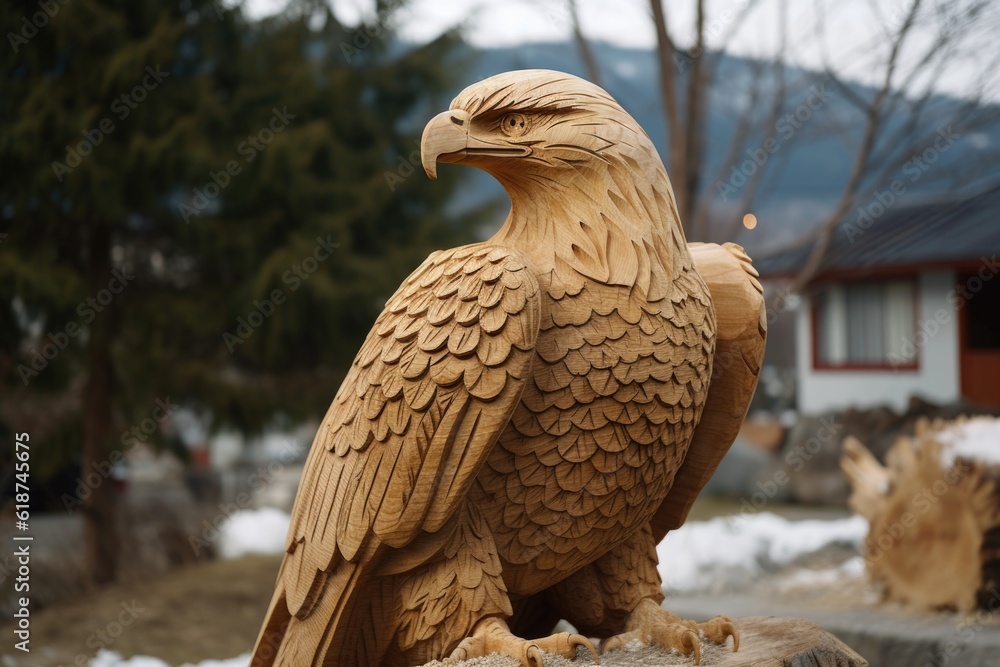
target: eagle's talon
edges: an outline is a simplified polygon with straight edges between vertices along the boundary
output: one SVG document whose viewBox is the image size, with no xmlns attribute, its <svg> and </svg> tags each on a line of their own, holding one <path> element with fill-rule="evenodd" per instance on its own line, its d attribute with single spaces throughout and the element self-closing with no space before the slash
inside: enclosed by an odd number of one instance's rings
<svg viewBox="0 0 1000 667">
<path fill-rule="evenodd" d="M 597 664 L 599 656 L 592 642 L 582 635 L 563 632 L 531 641 L 544 653 L 555 654 L 571 660 L 577 658 L 577 646 L 584 646 L 591 654 Z"/>
<path fill-rule="evenodd" d="M 598 657 L 597 651 L 590 640 L 578 634 L 560 633 L 546 637 L 530 640 L 523 639 L 512 634 L 503 619 L 492 617 L 483 620 L 474 629 L 472 635 L 463 640 L 445 662 L 450 664 L 480 657 L 495 653 L 512 657 L 519 661 L 523 667 L 544 667 L 544 654 L 548 653 L 560 655 L 569 659 L 575 659 L 578 646 L 584 646 L 592 653 L 596 664 Z"/>
<path fill-rule="evenodd" d="M 739 632 L 733 624 L 732 622 L 728 620 L 722 623 L 721 629 L 726 638 L 731 637 L 733 638 L 733 652 L 738 652 L 740 637 Z"/>
<path fill-rule="evenodd" d="M 739 646 L 739 633 L 735 626 L 729 618 L 725 616 L 718 616 L 708 621 L 701 623 L 696 623 L 692 621 L 682 621 L 687 625 L 693 629 L 699 630 L 705 639 L 717 644 L 724 645 L 729 637 L 733 637 L 733 651 L 737 653 Z"/>
<path fill-rule="evenodd" d="M 452 652 L 446 659 L 442 661 L 446 664 L 452 664 L 459 663 L 468 659 L 468 651 L 461 645 L 452 651 Z"/>
<path fill-rule="evenodd" d="M 640 632 L 636 631 L 632 631 L 617 635 L 602 641 L 600 647 L 600 654 L 604 655 L 610 651 L 624 648 L 628 643 L 634 639 L 638 639 L 642 642 L 642 636 Z"/>
<path fill-rule="evenodd" d="M 578 634 L 574 634 L 569 637 L 569 641 L 573 651 L 576 652 L 576 647 L 581 646 L 586 648 L 590 653 L 595 664 L 599 664 L 599 654 L 596 648 L 590 639 Z"/>
<path fill-rule="evenodd" d="M 701 664 L 700 647 L 700 640 L 698 636 L 695 632 L 688 630 L 683 636 L 682 643 L 685 650 L 683 655 L 689 656 L 693 653 L 696 666 Z"/>
<path fill-rule="evenodd" d="M 658 645 L 665 648 L 677 650 L 686 656 L 693 656 L 696 665 L 701 665 L 701 641 L 708 641 L 717 644 L 725 644 L 729 637 L 733 638 L 735 652 L 739 647 L 739 632 L 728 617 L 718 616 L 706 622 L 699 623 L 681 618 L 663 608 L 653 599 L 647 597 L 637 605 L 630 615 L 626 624 L 625 631 L 602 642 L 601 649 L 602 654 L 618 648 L 622 648 L 635 638 L 645 643 Z"/>
<path fill-rule="evenodd" d="M 543 654 L 537 645 L 533 644 L 528 644 L 525 648 L 524 654 L 521 661 L 528 667 L 544 667 Z"/>
</svg>

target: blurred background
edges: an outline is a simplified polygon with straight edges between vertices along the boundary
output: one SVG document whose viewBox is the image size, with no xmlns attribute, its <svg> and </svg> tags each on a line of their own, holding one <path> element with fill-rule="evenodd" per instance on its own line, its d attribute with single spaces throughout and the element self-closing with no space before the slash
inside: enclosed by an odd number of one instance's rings
<svg viewBox="0 0 1000 667">
<path fill-rule="evenodd" d="M 1000 135 L 1000 5 L 984 0 L 764 0 L 480 1 L 260 0 L 33 0 L 4 3 L 0 128 L 0 533 L 32 535 L 30 654 L 15 647 L 17 623 L 5 625 L 4 665 L 172 665 L 238 656 L 250 650 L 269 598 L 305 454 L 328 404 L 385 300 L 430 251 L 487 238 L 506 216 L 507 196 L 485 173 L 445 166 L 431 183 L 419 164 L 422 125 L 468 84 L 512 68 L 552 68 L 580 75 L 606 88 L 648 131 L 669 171 L 688 240 L 745 245 L 764 278 L 769 305 L 767 362 L 744 430 L 685 526 L 660 545 L 661 569 L 673 610 L 691 616 L 785 614 L 815 618 L 860 650 L 874 665 L 987 664 L 1000 648 L 1000 426 Z M 13 546 L 0 552 L 0 608 L 8 619 L 21 608 Z M 979 574 L 962 587 L 926 574 L 970 570 Z M 976 482 L 934 485 L 951 470 L 974 470 Z M 30 450 L 30 478 L 17 465 Z M 908 466 L 923 472 L 915 487 Z"/>
</svg>

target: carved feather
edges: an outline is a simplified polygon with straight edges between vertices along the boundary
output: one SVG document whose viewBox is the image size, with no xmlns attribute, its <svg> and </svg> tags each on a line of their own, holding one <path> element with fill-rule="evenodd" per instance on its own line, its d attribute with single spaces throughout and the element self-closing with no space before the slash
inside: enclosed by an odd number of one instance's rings
<svg viewBox="0 0 1000 667">
<path fill-rule="evenodd" d="M 713 374 L 704 411 L 690 447 L 669 494 L 660 507 L 652 521 L 654 539 L 657 543 L 671 530 L 682 525 L 695 499 L 716 469 L 738 434 L 752 399 L 762 366 L 766 340 L 766 313 L 762 287 L 755 269 L 742 247 L 731 243 L 723 245 L 692 243 L 690 247 L 696 268 L 708 285 L 716 309 L 718 326 Z"/>
<path fill-rule="evenodd" d="M 294 506 L 285 559 L 272 607 L 283 603 L 282 616 L 293 617 L 270 660 L 257 650 L 253 666 L 293 664 L 289 656 L 309 655 L 312 664 L 321 664 L 326 654 L 340 649 L 329 644 L 340 618 L 323 618 L 310 622 L 321 606 L 342 615 L 355 590 L 375 570 L 386 549 L 403 549 L 421 534 L 442 530 L 466 498 L 472 482 L 516 406 L 532 364 L 540 317 L 537 282 L 518 253 L 508 248 L 481 244 L 434 254 L 411 275 L 387 303 L 352 366 L 319 429 L 307 461 L 299 495 Z"/>
</svg>

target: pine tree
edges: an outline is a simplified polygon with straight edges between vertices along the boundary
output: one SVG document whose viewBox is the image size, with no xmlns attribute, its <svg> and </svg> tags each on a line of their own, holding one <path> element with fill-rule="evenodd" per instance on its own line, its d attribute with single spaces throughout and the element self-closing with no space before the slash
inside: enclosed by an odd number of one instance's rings
<svg viewBox="0 0 1000 667">
<path fill-rule="evenodd" d="M 117 555 L 112 484 L 104 483 L 112 462 L 138 439 L 163 440 L 132 427 L 183 403 L 214 416 L 213 424 L 258 429 L 279 412 L 294 419 L 321 414 L 372 320 L 400 279 L 432 249 L 467 238 L 476 218 L 446 213 L 453 175 L 429 188 L 412 157 L 422 120 L 457 72 L 452 34 L 424 46 L 406 48 L 392 41 L 387 19 L 368 26 L 343 27 L 321 3 L 305 2 L 270 20 L 249 24 L 238 11 L 202 0 L 165 5 L 152 0 L 6 3 L 2 10 L 11 48 L 2 55 L 8 72 L 0 99 L 0 218 L 0 369 L 7 427 L 33 430 L 37 474 L 50 474 L 76 454 L 81 455 L 81 493 L 64 504 L 84 511 L 89 568 L 96 582 L 114 579 Z"/>
</svg>

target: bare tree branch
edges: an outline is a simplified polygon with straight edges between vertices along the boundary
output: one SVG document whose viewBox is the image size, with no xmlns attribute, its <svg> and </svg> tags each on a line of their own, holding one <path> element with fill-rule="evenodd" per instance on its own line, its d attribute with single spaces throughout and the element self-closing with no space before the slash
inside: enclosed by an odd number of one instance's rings
<svg viewBox="0 0 1000 667">
<path fill-rule="evenodd" d="M 666 17 L 661 0 L 650 0 L 651 13 L 657 37 L 657 52 L 660 86 L 668 138 L 669 172 L 673 180 L 678 209 L 686 232 L 691 221 L 686 217 L 691 205 L 683 199 L 688 191 L 685 158 L 687 152 L 685 131 L 682 125 L 677 102 L 677 90 L 675 65 L 676 49 L 668 30 Z"/>
<path fill-rule="evenodd" d="M 878 129 L 882 122 L 881 108 L 885 97 L 889 94 L 901 51 L 920 8 L 922 0 L 913 0 L 904 22 L 893 41 L 882 84 L 866 111 L 866 124 L 863 137 L 855 158 L 849 179 L 836 206 L 821 226 L 814 246 L 804 266 L 792 284 L 792 290 L 797 292 L 802 290 L 818 273 L 831 242 L 835 228 L 853 204 L 859 186 L 864 176 L 877 135 Z"/>
<path fill-rule="evenodd" d="M 567 0 L 569 13 L 571 21 L 574 39 L 587 73 L 588 79 L 595 84 L 599 86 L 603 85 L 601 79 L 599 67 L 594 55 L 589 41 L 584 34 L 580 23 L 577 4 L 577 0 Z"/>
<path fill-rule="evenodd" d="M 707 113 L 706 106 L 707 82 L 704 76 L 704 60 L 701 56 L 705 49 L 705 15 L 704 0 L 696 0 L 696 8 L 695 31 L 696 39 L 694 51 L 697 56 L 691 62 L 691 67 L 688 74 L 686 102 L 687 106 L 685 117 L 687 138 L 684 145 L 683 161 L 686 166 L 686 176 L 684 180 L 683 209 L 678 201 L 678 206 L 683 220 L 691 221 L 693 217 L 694 200 L 700 184 L 700 167 L 703 161 L 705 146 L 704 130 Z"/>
<path fill-rule="evenodd" d="M 752 129 L 756 129 L 753 124 L 753 117 L 750 111 L 757 107 L 762 88 L 761 80 L 765 70 L 765 64 L 759 61 L 752 64 L 752 80 L 749 99 L 746 106 L 738 116 L 733 137 L 730 143 L 725 157 L 720 164 L 713 182 L 720 183 L 726 180 L 727 170 L 738 161 Z M 706 228 L 710 221 L 711 202 L 715 195 L 712 185 L 703 189 L 695 209 L 695 216 L 692 228 L 692 238 L 706 238 Z"/>
<path fill-rule="evenodd" d="M 717 47 L 710 55 L 702 54 L 697 54 L 701 57 L 707 58 L 707 62 L 704 75 L 707 86 L 711 86 L 713 82 L 722 55 L 726 53 L 727 47 L 737 32 L 743 25 L 749 15 L 759 5 L 759 0 L 749 0 L 733 18 L 726 33 L 722 36 Z"/>
<path fill-rule="evenodd" d="M 766 132 L 761 145 L 766 146 L 771 142 L 775 141 L 778 123 L 785 108 L 786 100 L 784 59 L 786 55 L 787 43 L 788 13 L 788 0 L 780 0 L 779 5 L 779 48 L 773 65 L 776 80 L 770 113 L 766 125 Z M 743 195 L 739 204 L 739 212 L 749 211 L 757 194 L 766 172 L 763 164 L 749 176 L 743 190 Z M 734 226 L 732 234 L 738 233 L 738 227 Z"/>
</svg>

